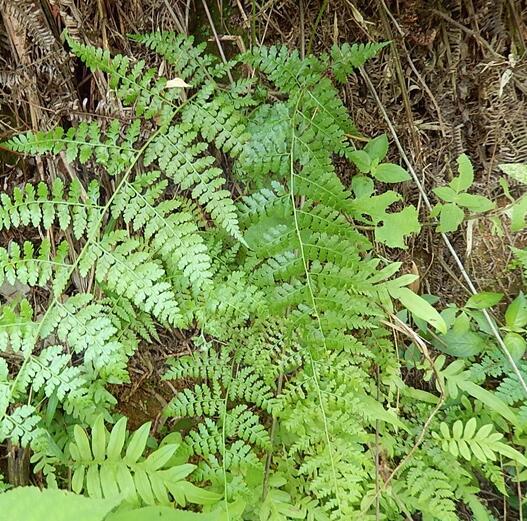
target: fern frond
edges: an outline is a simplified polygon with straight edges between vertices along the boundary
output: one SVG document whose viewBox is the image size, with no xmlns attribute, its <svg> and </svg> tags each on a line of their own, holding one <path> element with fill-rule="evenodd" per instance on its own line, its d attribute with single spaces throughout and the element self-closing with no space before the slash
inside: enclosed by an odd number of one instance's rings
<svg viewBox="0 0 527 521">
<path fill-rule="evenodd" d="M 109 378 L 116 382 L 128 380 L 126 369 L 127 358 L 133 353 L 136 345 L 123 343 L 119 337 L 119 331 L 115 324 L 110 310 L 101 303 L 93 302 L 93 295 L 80 293 L 62 303 L 58 303 L 46 316 L 41 326 L 40 333 L 41 337 L 45 339 L 55 334 L 59 340 L 68 344 L 75 353 L 82 354 L 88 367 L 92 367 L 103 378 Z"/>
<path fill-rule="evenodd" d="M 80 368 L 71 366 L 71 356 L 64 353 L 63 346 L 50 346 L 41 351 L 38 356 L 33 355 L 20 372 L 17 384 L 17 391 L 19 388 L 26 389 L 31 387 L 34 392 L 44 391 L 45 396 L 49 398 L 54 394 L 61 403 L 66 395 L 66 394 L 74 391 L 84 384 Z"/>
<path fill-rule="evenodd" d="M 53 279 L 53 291 L 56 296 L 61 294 L 69 278 L 70 264 L 65 262 L 68 252 L 68 244 L 64 241 L 59 244 L 55 256 L 51 252 L 51 242 L 46 238 L 41 244 L 36 258 L 33 244 L 28 241 L 24 242 L 22 249 L 18 243 L 12 242 L 7 250 L 0 247 L 0 285 L 5 281 L 13 285 L 17 282 L 31 286 L 45 287 Z"/>
<path fill-rule="evenodd" d="M 243 174 L 251 181 L 258 180 L 263 181 L 269 172 L 281 176 L 286 176 L 289 167 L 290 127 L 289 109 L 285 103 L 278 103 L 273 105 L 263 105 L 259 107 L 247 125 L 247 132 L 251 137 L 245 144 L 240 154 L 238 165 Z M 270 133 L 267 125 L 272 126 L 274 132 Z"/>
<path fill-rule="evenodd" d="M 71 182 L 66 193 L 64 183 L 58 178 L 53 181 L 50 187 L 42 182 L 35 186 L 28 183 L 24 185 L 23 189 L 16 187 L 11 198 L 4 192 L 0 194 L 0 228 L 8 229 L 31 225 L 35 227 L 41 226 L 47 231 L 57 223 L 60 229 L 65 230 L 71 226 L 75 237 L 79 238 L 92 229 L 99 219 L 101 207 L 97 205 L 99 197 L 99 186 L 95 181 L 91 182 L 86 192 L 78 179 Z"/>
<path fill-rule="evenodd" d="M 224 404 L 224 399 L 222 396 L 222 390 L 219 382 L 213 381 L 210 386 L 207 384 L 197 384 L 191 389 L 187 388 L 177 393 L 166 408 L 166 414 L 177 417 L 208 416 L 216 416 L 222 408 Z"/>
<path fill-rule="evenodd" d="M 78 126 L 70 128 L 66 131 L 60 127 L 48 132 L 30 132 L 16 136 L 6 143 L 7 147 L 15 151 L 33 155 L 57 154 L 64 152 L 66 159 L 70 162 L 78 160 L 80 164 L 84 164 L 93 159 L 105 167 L 110 175 L 118 175 L 124 171 L 137 152 L 133 146 L 140 136 L 140 119 L 131 122 L 122 138 L 121 133 L 122 124 L 117 120 L 112 121 L 104 133 L 99 122 L 81 122 Z M 60 192 L 55 199 L 61 200 Z"/>
<path fill-rule="evenodd" d="M 0 443 L 8 439 L 16 446 L 27 447 L 31 443 L 38 431 L 38 425 L 41 419 L 34 407 L 30 405 L 22 405 L 15 408 L 12 413 L 8 415 L 4 415 L 0 422 Z"/>
<path fill-rule="evenodd" d="M 385 47 L 390 44 L 389 42 L 358 44 L 360 43 L 351 44 L 346 42 L 340 45 L 333 45 L 331 52 L 331 66 L 336 79 L 341 83 L 346 82 L 349 75 L 357 68 L 361 67 L 369 60 L 374 57 Z"/>
<path fill-rule="evenodd" d="M 169 359 L 169 368 L 165 373 L 163 378 L 169 380 L 179 380 L 187 378 L 214 381 L 226 381 L 231 373 L 231 370 L 228 364 L 228 355 L 226 351 L 223 351 L 218 354 L 214 349 L 207 352 Z"/>
<path fill-rule="evenodd" d="M 235 157 L 240 154 L 243 144 L 248 138 L 243 114 L 235 108 L 227 94 L 215 93 L 215 83 L 208 83 L 203 86 L 191 102 L 182 109 L 182 121 L 198 131 L 206 141 L 214 143 L 217 148 Z"/>
<path fill-rule="evenodd" d="M 450 521 L 457 521 L 455 498 L 454 492 L 451 481 L 446 474 L 439 470 L 432 468 L 417 459 L 414 463 L 406 476 L 407 493 L 413 498 L 407 503 L 412 505 L 414 509 L 422 512 L 435 518 Z"/>
<path fill-rule="evenodd" d="M 38 326 L 34 319 L 34 310 L 26 299 L 22 299 L 19 303 L 15 302 L 6 304 L 0 306 L 0 351 L 6 352 L 10 350 L 16 353 L 20 352 L 26 356 L 32 352 L 37 340 L 37 334 Z"/>
</svg>

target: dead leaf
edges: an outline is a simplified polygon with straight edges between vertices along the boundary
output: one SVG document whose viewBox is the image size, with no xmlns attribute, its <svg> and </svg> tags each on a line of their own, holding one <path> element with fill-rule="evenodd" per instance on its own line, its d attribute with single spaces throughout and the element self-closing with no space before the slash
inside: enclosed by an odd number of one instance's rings
<svg viewBox="0 0 527 521">
<path fill-rule="evenodd" d="M 166 86 L 166 88 L 188 88 L 192 86 L 188 84 L 183 80 L 184 79 L 179 78 L 174 78 L 172 79 L 167 81 Z"/>
<path fill-rule="evenodd" d="M 411 273 L 417 276 L 417 277 L 414 282 L 412 282 L 409 286 L 409 287 L 413 292 L 418 293 L 420 288 L 420 273 L 418 268 L 415 262 L 412 260 L 411 262 L 412 264 L 410 272 Z"/>
</svg>

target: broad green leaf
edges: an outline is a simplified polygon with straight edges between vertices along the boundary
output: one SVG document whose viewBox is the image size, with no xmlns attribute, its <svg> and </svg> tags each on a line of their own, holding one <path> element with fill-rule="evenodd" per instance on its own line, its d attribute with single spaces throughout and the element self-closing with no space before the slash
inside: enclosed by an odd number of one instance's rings
<svg viewBox="0 0 527 521">
<path fill-rule="evenodd" d="M 480 462 L 485 463 L 487 462 L 487 458 L 485 454 L 478 443 L 474 441 L 471 441 L 470 447 L 472 452 L 474 455 Z"/>
<path fill-rule="evenodd" d="M 501 170 L 512 178 L 524 184 L 527 184 L 527 164 L 514 163 L 510 164 L 500 164 L 499 166 Z"/>
<path fill-rule="evenodd" d="M 483 196 L 479 195 L 475 195 L 466 193 L 463 193 L 458 195 L 456 202 L 461 206 L 465 207 L 472 212 L 485 212 L 495 208 L 495 203 L 491 201 L 487 198 Z"/>
<path fill-rule="evenodd" d="M 385 157 L 388 151 L 388 140 L 386 134 L 382 134 L 369 141 L 364 148 L 367 153 L 371 159 L 375 159 L 381 162 Z"/>
<path fill-rule="evenodd" d="M 114 464 L 101 464 L 99 475 L 102 492 L 104 497 L 112 497 L 119 496 L 119 491 L 116 476 L 116 470 Z"/>
<path fill-rule="evenodd" d="M 449 443 L 449 452 L 456 458 L 458 457 L 459 453 L 458 446 L 456 440 L 452 439 Z"/>
<path fill-rule="evenodd" d="M 389 423 L 406 431 L 406 432 L 410 432 L 409 428 L 407 427 L 393 411 L 386 410 L 383 405 L 373 398 L 365 395 L 364 400 L 364 415 L 371 420 L 380 420 Z"/>
<path fill-rule="evenodd" d="M 507 457 L 513 461 L 517 462 L 520 466 L 527 467 L 527 458 L 521 453 L 512 447 L 502 442 L 498 441 L 499 442 L 494 442 L 493 446 L 494 450 Z"/>
<path fill-rule="evenodd" d="M 477 425 L 477 421 L 475 417 L 471 417 L 467 422 L 465 426 L 465 428 L 463 438 L 467 440 L 471 439 L 473 437 L 476 430 Z"/>
<path fill-rule="evenodd" d="M 527 300 L 524 294 L 520 293 L 513 301 L 508 307 L 505 313 L 505 318 L 506 326 L 512 330 L 517 331 L 524 327 L 527 323 Z"/>
<path fill-rule="evenodd" d="M 160 473 L 166 481 L 178 481 L 182 480 L 186 477 L 193 472 L 196 467 L 194 464 L 186 463 L 185 464 L 177 465 L 171 467 L 171 468 L 164 470 Z"/>
<path fill-rule="evenodd" d="M 113 461 L 117 461 L 121 459 L 121 452 L 123 448 L 126 434 L 127 418 L 123 416 L 114 426 L 110 434 L 107 449 L 107 455 L 108 459 Z"/>
<path fill-rule="evenodd" d="M 418 218 L 418 213 L 415 206 L 411 205 L 404 208 L 401 212 L 388 214 L 385 218 L 382 226 L 376 226 L 375 233 L 376 240 L 390 247 L 406 249 L 405 238 L 410 235 L 419 232 L 421 228 Z"/>
<path fill-rule="evenodd" d="M 452 180 L 449 185 L 452 189 L 459 193 L 465 191 L 472 185 L 474 178 L 473 166 L 470 160 L 466 154 L 462 154 L 457 158 L 458 170 L 459 175 Z"/>
<path fill-rule="evenodd" d="M 363 150 L 355 150 L 348 153 L 348 159 L 352 161 L 361 173 L 369 173 L 371 166 L 371 159 L 367 152 Z"/>
<path fill-rule="evenodd" d="M 104 418 L 102 414 L 97 417 L 94 423 L 91 434 L 92 438 L 92 449 L 94 460 L 101 461 L 105 459 L 106 447 L 106 429 L 104 423 Z"/>
<path fill-rule="evenodd" d="M 473 296 L 472 295 L 464 306 L 468 308 L 479 309 L 483 309 L 492 307 L 502 300 L 504 294 L 493 292 L 481 292 Z"/>
<path fill-rule="evenodd" d="M 134 475 L 134 480 L 137 492 L 146 505 L 155 505 L 155 500 L 149 480 L 146 472 L 142 468 L 137 468 Z"/>
<path fill-rule="evenodd" d="M 427 403 L 436 404 L 439 402 L 439 398 L 435 395 L 426 391 L 407 386 L 406 386 L 401 389 L 401 393 L 411 399 Z"/>
<path fill-rule="evenodd" d="M 85 472 L 85 465 L 81 465 L 76 467 L 71 481 L 71 487 L 73 491 L 79 495 L 82 491 L 84 486 Z"/>
<path fill-rule="evenodd" d="M 391 296 L 396 299 L 413 314 L 417 317 L 423 320 L 434 327 L 435 329 L 444 334 L 448 331 L 444 320 L 436 310 L 424 299 L 407 288 L 403 288 L 394 289 L 390 291 Z"/>
<path fill-rule="evenodd" d="M 515 232 L 520 231 L 524 229 L 526 225 L 527 205 L 527 193 L 515 202 L 507 213 L 510 215 L 511 223 L 511 231 Z"/>
<path fill-rule="evenodd" d="M 518 417 L 509 406 L 493 393 L 470 381 L 470 380 L 457 376 L 456 385 L 461 389 L 480 401 L 485 405 L 502 416 L 516 427 L 520 428 L 520 423 Z"/>
<path fill-rule="evenodd" d="M 156 500 L 156 505 L 169 505 L 171 501 L 166 487 L 163 481 L 157 472 L 152 472 L 154 473 L 149 473 L 149 477 L 152 490 Z"/>
<path fill-rule="evenodd" d="M 110 512 L 121 503 L 122 498 L 118 497 L 103 499 L 88 498 L 65 491 L 53 489 L 47 489 L 41 490 L 36 487 L 19 487 L 0 494 L 0 506 L 1 518 L 10 521 L 42 521 L 48 519 L 54 521 L 103 521 Z"/>
<path fill-rule="evenodd" d="M 136 493 L 135 484 L 131 473 L 126 464 L 121 462 L 116 465 L 116 478 L 121 494 L 126 498 L 132 500 L 136 498 Z"/>
<path fill-rule="evenodd" d="M 145 464 L 150 471 L 158 470 L 164 466 L 170 459 L 177 449 L 179 445 L 168 444 L 158 449 L 148 456 L 145 462 Z"/>
<path fill-rule="evenodd" d="M 100 481 L 99 474 L 99 469 L 98 465 L 92 465 L 94 464 L 88 466 L 86 474 L 86 489 L 90 497 L 101 498 L 102 494 Z"/>
<path fill-rule="evenodd" d="M 373 180 L 369 177 L 361 175 L 357 175 L 352 178 L 352 182 L 351 184 L 353 192 L 357 198 L 364 197 L 368 197 L 372 195 L 374 191 L 374 185 Z"/>
<path fill-rule="evenodd" d="M 456 231 L 461 223 L 462 223 L 465 216 L 464 211 L 460 207 L 453 203 L 448 203 L 443 205 L 441 209 L 438 230 L 440 232 L 446 233 Z"/>
<path fill-rule="evenodd" d="M 430 212 L 430 217 L 433 218 L 437 218 L 440 214 L 443 204 L 441 203 L 437 203 L 432 209 Z"/>
<path fill-rule="evenodd" d="M 151 422 L 148 422 L 143 425 L 132 435 L 127 448 L 126 453 L 125 460 L 130 463 L 135 463 L 141 456 L 145 450 L 151 426 Z"/>
<path fill-rule="evenodd" d="M 353 204 L 358 213 L 369 215 L 376 224 L 387 218 L 388 214 L 385 212 L 391 204 L 402 199 L 402 196 L 391 190 L 389 190 L 379 195 L 355 199 Z"/>
<path fill-rule="evenodd" d="M 378 180 L 382 182 L 389 183 L 394 183 L 403 182 L 409 180 L 410 176 L 407 171 L 400 166 L 396 164 L 388 163 L 383 163 L 372 169 L 372 173 L 374 177 Z"/>
<path fill-rule="evenodd" d="M 470 461 L 471 457 L 471 453 L 469 448 L 467 444 L 463 438 L 458 441 L 458 445 L 459 451 L 461 455 L 465 460 Z"/>
<path fill-rule="evenodd" d="M 452 437 L 456 440 L 457 440 L 461 439 L 463 432 L 463 424 L 461 420 L 456 420 L 453 425 L 452 428 Z"/>
<path fill-rule="evenodd" d="M 211 505 L 216 503 L 220 500 L 222 496 L 218 494 L 198 487 L 190 482 L 184 481 L 180 481 L 176 482 L 167 482 L 166 485 L 169 490 L 176 500 L 177 503 L 184 506 L 186 501 L 197 504 L 206 505 Z"/>
<path fill-rule="evenodd" d="M 92 461 L 92 454 L 88 437 L 86 433 L 83 428 L 76 424 L 74 427 L 74 437 L 76 445 L 78 449 L 81 460 L 86 461 Z"/>
<path fill-rule="evenodd" d="M 434 194 L 441 199 L 446 202 L 455 202 L 458 196 L 458 195 L 452 188 L 445 186 L 441 186 L 443 187 L 438 187 L 433 189 Z"/>
<path fill-rule="evenodd" d="M 377 283 L 385 280 L 391 277 L 398 272 L 402 265 L 402 262 L 392 262 L 381 269 L 376 271 L 373 276 L 368 279 L 371 283 Z"/>
<path fill-rule="evenodd" d="M 514 361 L 518 362 L 523 356 L 525 352 L 527 345 L 525 340 L 522 336 L 517 333 L 510 332 L 505 335 L 503 340 L 506 346 Z"/>
<path fill-rule="evenodd" d="M 472 331 L 458 331 L 452 328 L 448 330 L 446 334 L 441 336 L 437 341 L 434 341 L 434 346 L 447 354 L 460 358 L 468 358 L 477 355 L 486 349 L 487 345 L 484 338 L 480 335 Z"/>
</svg>

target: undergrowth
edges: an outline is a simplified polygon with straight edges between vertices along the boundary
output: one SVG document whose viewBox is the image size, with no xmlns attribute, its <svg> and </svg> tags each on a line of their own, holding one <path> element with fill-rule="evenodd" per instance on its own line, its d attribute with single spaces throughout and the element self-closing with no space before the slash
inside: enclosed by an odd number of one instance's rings
<svg viewBox="0 0 527 521">
<path fill-rule="evenodd" d="M 89 119 L 69 128 L 18 135 L 3 145 L 20 154 L 59 157 L 68 166 L 69 178 L 56 168 L 46 181 L 20 186 L 0 195 L 0 229 L 29 231 L 41 241 L 12 242 L 0 251 L 0 283 L 14 286 L 16 296 L 2 305 L 0 315 L 0 438 L 11 446 L 30 449 L 33 483 L 45 484 L 49 490 L 19 489 L 0 495 L 3 511 L 14 512 L 18 501 L 39 505 L 59 504 L 80 519 L 187 519 L 242 520 L 495 519 L 499 515 L 489 498 L 498 494 L 514 513 L 522 509 L 521 482 L 527 478 L 525 394 L 486 324 L 482 310 L 498 303 L 500 295 L 484 293 L 461 308 L 449 306 L 440 313 L 408 288 L 415 275 L 397 275 L 401 265 L 378 258 L 373 244 L 403 249 L 409 236 L 420 231 L 417 210 L 387 185 L 410 180 L 407 171 L 387 161 L 388 142 L 384 134 L 364 143 L 339 96 L 337 87 L 385 45 L 335 45 L 328 55 L 304 57 L 284 47 L 257 48 L 222 64 L 189 39 L 168 32 L 131 37 L 164 60 L 166 78 L 145 63 L 67 40 L 72 51 L 90 70 L 105 73 L 121 115 L 113 121 Z M 114 388 L 129 381 L 128 362 L 135 351 L 172 339 L 176 328 L 188 338 L 193 352 L 182 356 L 173 345 L 164 376 L 177 390 L 165 410 L 166 426 L 151 437 L 149 423 L 128 434 L 126 419 L 115 412 Z M 438 193 L 441 232 L 457 228 L 468 211 L 485 212 L 493 205 L 466 192 L 474 177 L 467 157 L 459 160 L 460 176 Z M 508 307 L 502 330 L 522 374 L 527 302 L 522 294 Z M 38 289 L 45 306 L 26 299 L 21 288 Z M 350 183 L 343 182 L 342 169 L 353 172 Z M 517 258 L 527 266 L 524 251 Z"/>
</svg>

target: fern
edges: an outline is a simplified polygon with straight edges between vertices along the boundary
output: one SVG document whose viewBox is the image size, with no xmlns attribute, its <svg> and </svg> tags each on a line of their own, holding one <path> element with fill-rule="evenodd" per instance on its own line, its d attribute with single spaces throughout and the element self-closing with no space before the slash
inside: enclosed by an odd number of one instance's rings
<svg viewBox="0 0 527 521">
<path fill-rule="evenodd" d="M 44 240 L 40 246 L 37 258 L 36 258 L 33 244 L 26 240 L 21 248 L 16 242 L 11 243 L 9 250 L 0 247 L 0 284 L 6 281 L 13 286 L 17 282 L 31 286 L 45 287 L 48 283 L 53 282 L 53 291 L 57 296 L 62 293 L 69 277 L 70 264 L 65 261 L 69 251 L 68 244 L 64 241 L 58 245 L 56 254 L 52 256 L 51 251 L 51 244 L 50 240 Z"/>
<path fill-rule="evenodd" d="M 405 492 L 410 495 L 415 509 L 420 511 L 434 519 L 457 520 L 454 491 L 451 482 L 446 474 L 439 470 L 427 466 L 424 462 L 417 460 L 414 465 L 408 472 L 406 476 L 406 484 L 407 488 Z"/>
<path fill-rule="evenodd" d="M 188 37 L 169 32 L 154 32 L 150 33 L 130 36 L 131 39 L 144 45 L 162 57 L 172 66 L 178 77 L 184 80 L 191 80 L 198 85 L 202 83 L 205 79 L 211 79 L 214 71 L 212 66 L 216 63 L 216 59 L 211 55 L 204 53 L 206 47 L 206 43 L 196 45 L 192 36 Z"/>
<path fill-rule="evenodd" d="M 166 444 L 153 452 L 146 458 L 142 457 L 145 450 L 150 428 L 150 423 L 145 424 L 132 434 L 126 442 L 126 417 L 119 420 L 109 434 L 105 429 L 103 417 L 99 416 L 92 427 L 90 440 L 85 430 L 77 425 L 74 430 L 74 441 L 69 448 L 74 461 L 73 467 L 72 490 L 78 493 L 85 489 L 90 497 L 99 498 L 109 498 L 121 496 L 134 503 L 170 505 L 171 498 L 184 507 L 187 501 L 200 502 L 205 498 L 214 499 L 214 494 L 201 491 L 200 501 L 194 500 L 196 487 L 182 480 L 194 470 L 195 466 L 187 463 L 180 465 L 169 465 L 170 460 L 178 448 L 178 444 Z"/>
<path fill-rule="evenodd" d="M 18 386 L 25 388 L 30 386 L 34 392 L 44 391 L 46 397 L 50 398 L 52 395 L 56 395 L 57 399 L 62 402 L 67 393 L 73 392 L 83 384 L 80 368 L 70 366 L 71 357 L 63 352 L 63 346 L 51 346 L 46 348 L 37 356 L 32 356 L 29 361 L 19 374 Z"/>
<path fill-rule="evenodd" d="M 447 424 L 443 422 L 440 425 L 441 434 L 433 433 L 433 436 L 441 440 L 444 451 L 448 451 L 455 457 L 461 456 L 469 462 L 473 456 L 482 463 L 486 463 L 488 460 L 493 461 L 497 459 L 496 452 L 514 460 L 520 465 L 527 466 L 527 459 L 520 453 L 511 447 L 500 441 L 503 437 L 502 433 L 492 432 L 493 428 L 493 424 L 487 424 L 477 429 L 477 420 L 473 416 L 464 426 L 462 421 L 458 420 L 453 424 L 451 433 Z"/>
<path fill-rule="evenodd" d="M 161 123 L 168 123 L 172 118 L 180 93 L 179 89 L 166 89 L 166 79 L 156 79 L 156 69 L 146 67 L 145 61 L 132 62 L 128 57 L 121 55 L 111 56 L 109 51 L 95 48 L 91 46 L 80 44 L 67 36 L 67 41 L 73 52 L 92 70 L 98 70 L 108 74 L 109 80 L 109 86 L 123 102 L 129 106 L 133 105 L 137 116 L 141 116 L 150 119 L 159 116 Z"/>
<path fill-rule="evenodd" d="M 345 43 L 339 46 L 335 44 L 331 50 L 331 66 L 336 80 L 342 83 L 347 81 L 348 76 L 352 73 L 354 69 L 361 67 L 369 60 L 377 55 L 381 49 L 388 45 L 388 43 L 351 44 Z"/>
<path fill-rule="evenodd" d="M 443 317 L 405 286 L 415 279 L 408 274 L 391 281 L 401 263 L 384 264 L 375 256 L 372 241 L 405 249 L 408 237 L 420 230 L 415 207 L 401 205 L 401 195 L 392 190 L 377 191 L 377 183 L 400 183 L 410 178 L 400 166 L 385 161 L 389 141 L 381 135 L 357 149 L 354 139 L 358 132 L 331 78 L 341 83 L 385 44 L 344 44 L 317 58 L 281 47 L 257 48 L 223 64 L 186 38 L 169 32 L 132 36 L 163 60 L 164 78 L 146 64 L 66 39 L 73 53 L 91 69 L 106 75 L 113 93 L 128 110 L 109 123 L 79 122 L 67 130 L 29 133 L 12 138 L 6 146 L 22 154 L 61 155 L 73 180 L 65 183 L 55 171 L 50 183 L 26 184 L 0 196 L 0 229 L 36 230 L 19 244 L 14 238 L 0 250 L 0 284 L 22 285 L 30 296 L 0 305 L 0 437 L 32 449 L 35 472 L 42 472 L 49 486 L 66 487 L 95 499 L 123 497 L 136 506 L 203 504 L 212 517 L 251 520 L 408 518 L 457 519 L 462 507 L 483 519 L 488 513 L 480 489 L 492 482 L 504 497 L 510 490 L 509 479 L 499 479 L 498 455 L 505 469 L 523 469 L 527 461 L 512 443 L 502 442 L 503 432 L 520 445 L 524 413 L 516 386 L 491 348 L 476 362 L 435 357 L 431 346 L 425 358 L 386 327 L 387 312 L 396 315 L 389 297 L 404 289 L 417 326 L 424 324 L 417 303 L 446 325 L 457 311 L 446 310 Z M 130 381 L 128 363 L 139 347 L 169 354 L 165 378 L 174 391 L 156 432 L 173 431 L 158 445 L 147 424 L 128 436 L 124 417 L 107 431 L 116 402 L 113 385 Z M 402 360 L 414 371 L 420 388 L 410 388 Z M 435 347 L 437 340 L 427 328 L 420 333 Z M 462 312 L 478 319 L 478 310 L 467 306 Z M 510 331 L 521 334 L 520 320 Z M 186 355 L 180 356 L 179 344 L 184 342 Z M 493 375 L 492 390 L 484 380 Z M 227 186 L 236 186 L 236 200 Z"/>
</svg>

